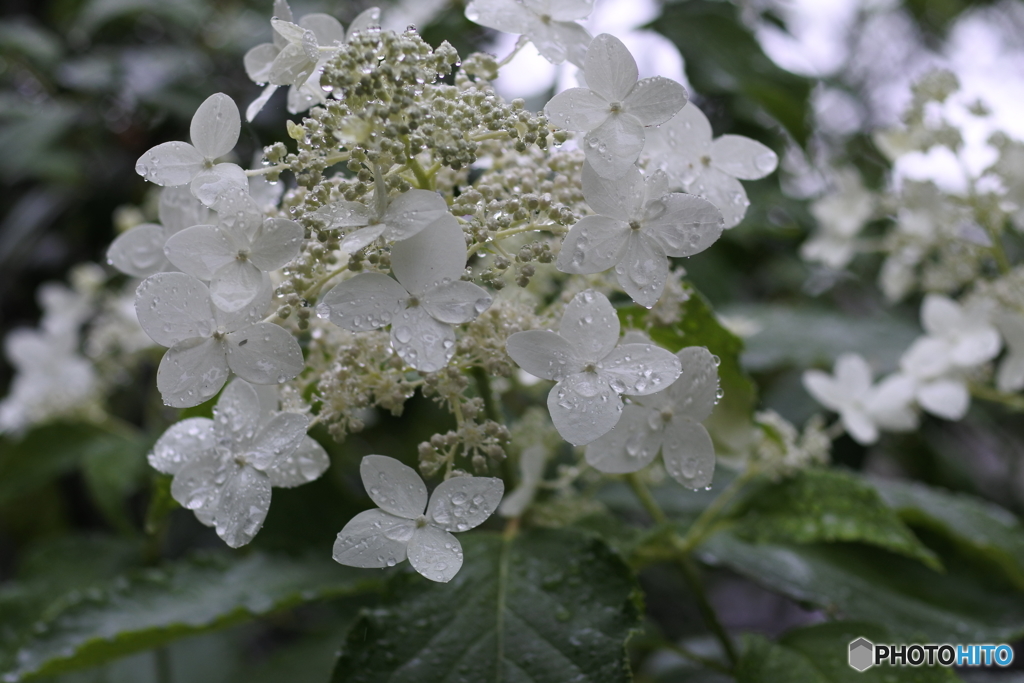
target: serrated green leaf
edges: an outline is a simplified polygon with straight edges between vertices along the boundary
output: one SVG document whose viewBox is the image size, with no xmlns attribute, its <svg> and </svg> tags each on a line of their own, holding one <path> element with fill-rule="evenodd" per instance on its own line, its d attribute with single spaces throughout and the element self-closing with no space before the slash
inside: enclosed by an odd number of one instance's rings
<svg viewBox="0 0 1024 683">
<path fill-rule="evenodd" d="M 394 577 L 387 605 L 364 615 L 351 630 L 334 673 L 334 683 L 452 681 L 479 683 L 506 681 L 566 683 L 630 681 L 625 650 L 626 640 L 639 622 L 635 579 L 623 561 L 595 538 L 562 530 L 530 530 L 511 537 L 488 533 L 463 535 L 465 562 L 459 574 L 448 584 L 433 584 L 410 571 Z"/>
<path fill-rule="evenodd" d="M 115 578 L 75 597 L 62 609 L 23 634 L 18 645 L 0 650 L 0 673 L 6 683 L 46 674 L 53 674 L 96 665 L 141 650 L 159 646 L 180 638 L 206 632 L 310 602 L 373 590 L 378 586 L 377 579 L 365 572 L 341 566 L 323 557 L 298 559 L 254 553 L 244 557 L 204 556 L 172 563 L 164 567 Z"/>
<path fill-rule="evenodd" d="M 856 544 L 789 545 L 750 543 L 724 530 L 711 538 L 698 550 L 702 559 L 710 564 L 726 566 L 768 588 L 797 600 L 811 603 L 848 618 L 886 625 L 895 637 L 933 642 L 1008 642 L 1024 634 L 1024 594 L 1001 582 L 1000 577 L 981 572 L 961 558 L 942 556 L 947 572 L 939 574 L 915 561 L 868 546 Z"/>
<path fill-rule="evenodd" d="M 747 498 L 731 525 L 731 530 L 742 537 L 758 542 L 809 543 L 846 541 L 867 543 L 916 559 L 937 570 L 943 569 L 937 556 L 921 542 L 890 507 L 886 505 L 872 486 L 851 472 L 832 469 L 806 469 L 790 478 L 763 486 Z"/>
<path fill-rule="evenodd" d="M 999 566 L 1018 587 L 1024 589 L 1024 530 L 1019 519 L 1003 508 L 967 495 L 944 491 L 916 483 L 877 480 L 872 483 L 886 503 L 898 512 L 902 519 L 911 526 L 926 528 L 949 537 L 960 546 L 986 557 Z"/>
</svg>

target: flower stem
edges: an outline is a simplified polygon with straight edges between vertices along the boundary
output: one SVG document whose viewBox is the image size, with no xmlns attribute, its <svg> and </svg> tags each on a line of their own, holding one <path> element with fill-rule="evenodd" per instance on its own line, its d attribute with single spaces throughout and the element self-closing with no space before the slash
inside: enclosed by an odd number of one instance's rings
<svg viewBox="0 0 1024 683">
<path fill-rule="evenodd" d="M 499 69 L 511 62 L 521 49 L 529 42 L 529 38 L 525 35 L 521 35 L 512 51 L 503 59 L 496 64 Z"/>
<path fill-rule="evenodd" d="M 970 393 L 975 397 L 984 400 L 1001 404 L 1013 412 L 1024 412 L 1024 396 L 1013 394 L 1005 393 L 984 385 L 976 384 L 970 385 Z"/>
</svg>

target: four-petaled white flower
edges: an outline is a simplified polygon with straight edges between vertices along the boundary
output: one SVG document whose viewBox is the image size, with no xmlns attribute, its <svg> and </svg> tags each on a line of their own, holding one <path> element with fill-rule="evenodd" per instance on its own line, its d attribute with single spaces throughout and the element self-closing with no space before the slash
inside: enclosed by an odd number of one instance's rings
<svg viewBox="0 0 1024 683">
<path fill-rule="evenodd" d="M 614 308 L 603 294 L 588 290 L 576 295 L 566 307 L 557 333 L 549 330 L 533 330 L 515 333 L 508 338 L 506 348 L 513 360 L 524 370 L 538 377 L 556 381 L 548 396 L 547 402 L 552 422 L 561 436 L 574 445 L 585 445 L 608 433 L 619 421 L 623 408 L 621 395 L 646 395 L 660 391 L 676 380 L 682 370 L 679 359 L 667 350 L 645 343 L 618 344 L 620 324 Z"/>
<path fill-rule="evenodd" d="M 1001 362 L 996 378 L 997 388 L 1001 391 L 1009 393 L 1019 391 L 1024 388 L 1024 315 L 1007 313 L 1002 313 L 997 317 L 996 322 L 1005 342 L 1007 353 Z"/>
<path fill-rule="evenodd" d="M 614 266 L 620 286 L 638 303 L 650 309 L 660 298 L 669 272 L 669 257 L 685 257 L 701 252 L 718 239 L 723 230 L 722 215 L 710 202 L 688 194 L 668 192 L 666 175 L 658 170 L 645 180 L 635 165 L 620 179 L 612 180 L 600 177 L 589 164 L 585 164 L 582 173 L 583 196 L 598 215 L 583 217 L 567 234 L 557 261 L 558 268 L 566 273 L 585 274 L 600 272 Z"/>
<path fill-rule="evenodd" d="M 620 40 L 608 34 L 601 34 L 592 41 L 587 51 L 583 70 L 588 87 L 568 89 L 558 94 L 547 103 L 543 112 L 554 123 L 570 131 L 585 132 L 583 147 L 587 160 L 599 175 L 610 178 L 621 177 L 636 161 L 645 143 L 645 127 L 663 124 L 683 108 L 687 101 L 687 93 L 681 85 L 665 77 L 655 77 L 638 80 L 638 70 L 635 60 Z"/>
<path fill-rule="evenodd" d="M 213 164 L 216 159 L 229 153 L 236 145 L 240 131 L 240 117 L 237 107 L 231 98 L 221 92 L 211 96 L 200 105 L 192 119 L 190 129 L 191 144 L 178 141 L 163 143 L 151 149 L 141 156 L 136 165 L 136 172 L 153 183 L 163 186 L 189 185 L 194 196 L 209 207 L 223 190 L 229 187 L 249 187 L 245 172 L 238 165 L 231 163 Z"/>
<path fill-rule="evenodd" d="M 654 168 L 662 169 L 668 174 L 671 186 L 704 197 L 720 209 L 725 221 L 725 228 L 732 228 L 741 221 L 749 205 L 746 193 L 739 180 L 755 180 L 766 176 L 776 169 L 778 156 L 765 145 L 743 136 L 725 135 L 713 140 L 710 123 L 701 110 L 691 103 L 663 125 L 649 132 L 644 153 L 651 161 Z"/>
<path fill-rule="evenodd" d="M 380 508 L 362 512 L 349 521 L 338 535 L 333 552 L 334 559 L 342 565 L 367 568 L 389 567 L 408 559 L 415 570 L 428 579 L 438 582 L 448 582 L 457 574 L 463 563 L 462 544 L 449 532 L 464 532 L 481 524 L 495 511 L 505 488 L 501 479 L 487 477 L 455 477 L 441 483 L 428 499 L 426 486 L 416 472 L 393 458 L 371 454 L 361 460 L 360 475 L 370 497 Z"/>
<path fill-rule="evenodd" d="M 271 288 L 269 278 L 264 274 L 260 292 L 249 306 L 235 312 L 225 312 L 213 305 L 208 287 L 195 277 L 184 273 L 160 273 L 147 278 L 138 286 L 135 305 L 139 321 L 144 331 L 157 343 L 168 348 L 158 368 L 157 385 L 166 404 L 175 407 L 195 406 L 214 396 L 227 379 L 229 370 L 248 381 L 257 384 L 278 384 L 294 377 L 305 367 L 301 349 L 292 334 L 278 325 L 260 321 L 269 307 Z"/>
<path fill-rule="evenodd" d="M 452 325 L 470 322 L 490 306 L 492 298 L 483 288 L 460 279 L 465 269 L 467 254 L 464 234 L 456 219 L 448 213 L 413 237 L 395 244 L 391 253 L 391 267 L 397 281 L 381 273 L 363 273 L 339 284 L 326 294 L 317 308 L 317 314 L 339 326 L 356 332 L 372 330 L 391 324 L 391 344 L 402 359 L 420 372 L 434 372 L 446 366 L 455 351 L 455 333 Z"/>
<path fill-rule="evenodd" d="M 164 252 L 164 247 L 171 236 L 187 227 L 208 223 L 210 219 L 210 209 L 197 200 L 187 187 L 169 187 L 161 190 L 159 206 L 159 224 L 145 223 L 135 226 L 118 236 L 109 247 L 107 253 L 108 263 L 127 275 L 141 278 L 173 269 Z"/>
<path fill-rule="evenodd" d="M 871 369 L 861 356 L 854 354 L 843 354 L 836 360 L 833 376 L 817 369 L 805 371 L 803 375 L 803 383 L 808 392 L 822 405 L 838 413 L 844 427 L 853 439 L 862 444 L 873 444 L 879 439 L 879 429 L 891 431 L 909 431 L 917 427 L 917 415 L 913 408 L 915 385 L 910 379 L 899 374 L 891 375 L 875 386 Z"/>
<path fill-rule="evenodd" d="M 622 417 L 614 430 L 587 446 L 585 456 L 588 463 L 601 472 L 621 474 L 635 472 L 649 465 L 661 450 L 666 470 L 678 483 L 693 489 L 700 489 L 711 485 L 715 464 L 715 451 L 709 434 L 701 423 L 709 417 L 716 403 L 719 385 L 715 359 L 705 347 L 686 347 L 676 354 L 682 366 L 682 374 L 672 385 L 654 394 L 635 398 L 625 406 Z"/>
<path fill-rule="evenodd" d="M 370 8 L 356 17 L 350 26 L 347 35 L 341 23 L 331 15 L 317 13 L 304 16 L 296 23 L 286 0 L 276 0 L 272 21 L 273 42 L 260 44 L 249 50 L 244 57 L 244 65 L 248 76 L 257 84 L 269 84 L 255 101 L 247 108 L 246 117 L 249 122 L 258 114 L 279 86 L 290 86 L 287 101 L 288 112 L 295 114 L 326 101 L 325 93 L 319 83 L 324 66 L 336 53 L 338 48 L 355 33 L 379 24 L 380 12 L 379 8 Z"/>
<path fill-rule="evenodd" d="M 171 486 L 171 496 L 184 507 L 193 511 L 200 522 L 215 528 L 218 535 L 231 547 L 237 548 L 250 542 L 262 526 L 271 502 L 271 487 L 293 487 L 316 480 L 328 468 L 329 460 L 324 448 L 305 434 L 309 421 L 305 415 L 285 412 L 268 415 L 263 411 L 255 388 L 240 379 L 235 379 L 226 388 L 214 409 L 214 419 L 190 418 L 172 425 L 158 440 L 149 456 L 149 463 L 159 471 L 174 476 Z"/>
<path fill-rule="evenodd" d="M 966 414 L 970 401 L 970 395 L 963 374 L 965 370 L 976 367 L 996 357 L 1001 349 L 1001 339 L 998 331 L 991 323 L 985 310 L 965 308 L 946 296 L 928 293 L 923 300 L 921 311 L 921 322 L 927 334 L 917 339 L 900 359 L 901 372 L 914 380 L 916 387 L 916 399 L 921 408 L 937 416 L 950 420 L 959 420 Z"/>
<path fill-rule="evenodd" d="M 249 215 L 229 214 L 231 221 L 217 225 L 196 225 L 177 232 L 168 239 L 164 249 L 167 259 L 182 271 L 210 283 L 210 293 L 215 306 L 226 312 L 238 311 L 251 303 L 259 291 L 265 274 L 283 267 L 298 255 L 304 235 L 302 227 L 295 222 L 284 218 L 265 218 L 245 191 L 235 189 L 240 210 Z"/>
<path fill-rule="evenodd" d="M 530 40 L 541 55 L 554 64 L 560 64 L 566 60 L 582 68 L 584 64 L 585 55 L 592 38 L 584 28 L 575 22 L 587 17 L 593 11 L 593 0 L 473 0 L 466 6 L 465 15 L 470 21 L 506 33 L 521 34 Z"/>
</svg>

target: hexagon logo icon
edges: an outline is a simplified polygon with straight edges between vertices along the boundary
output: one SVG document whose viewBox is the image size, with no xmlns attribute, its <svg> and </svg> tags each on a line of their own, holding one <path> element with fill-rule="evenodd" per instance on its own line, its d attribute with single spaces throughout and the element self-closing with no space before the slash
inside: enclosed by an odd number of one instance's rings
<svg viewBox="0 0 1024 683">
<path fill-rule="evenodd" d="M 849 665 L 857 671 L 862 672 L 873 666 L 873 653 L 874 647 L 873 643 L 862 637 L 852 641 L 849 645 Z"/>
</svg>

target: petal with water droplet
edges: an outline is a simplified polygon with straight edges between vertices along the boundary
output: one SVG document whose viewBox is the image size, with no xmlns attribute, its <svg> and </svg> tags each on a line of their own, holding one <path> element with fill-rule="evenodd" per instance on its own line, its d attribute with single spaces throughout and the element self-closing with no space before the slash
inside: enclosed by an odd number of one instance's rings
<svg viewBox="0 0 1024 683">
<path fill-rule="evenodd" d="M 448 207 L 443 198 L 436 192 L 417 189 L 411 189 L 397 196 L 390 201 L 381 219 L 386 226 L 384 233 L 385 238 L 392 241 L 399 241 L 409 239 L 440 219 L 448 213 Z"/>
<path fill-rule="evenodd" d="M 613 389 L 626 395 L 641 396 L 652 394 L 667 389 L 681 374 L 681 364 L 677 356 L 666 350 L 652 344 L 621 344 L 609 353 L 600 363 L 599 372 L 602 376 L 607 377 Z"/>
<path fill-rule="evenodd" d="M 223 93 L 217 93 L 207 98 L 196 111 L 190 124 L 190 137 L 195 148 L 206 158 L 211 160 L 219 158 L 232 150 L 237 142 L 240 131 L 240 116 L 237 106 L 231 98 Z"/>
<path fill-rule="evenodd" d="M 558 381 L 564 378 L 567 374 L 578 372 L 585 363 L 578 356 L 570 343 L 557 333 L 546 330 L 531 330 L 512 334 L 506 341 L 506 349 L 510 357 L 525 371 L 540 378 Z"/>
<path fill-rule="evenodd" d="M 170 406 L 180 408 L 196 406 L 213 397 L 221 389 L 229 374 L 228 366 L 222 342 L 211 338 L 187 339 L 172 346 L 164 355 L 159 366 L 157 376 L 157 386 L 165 403 Z"/>
<path fill-rule="evenodd" d="M 208 526 L 213 525 L 220 493 L 220 488 L 215 482 L 222 461 L 213 448 L 194 452 L 178 470 L 172 481 L 170 491 L 173 498 L 185 508 L 193 511 L 201 523 Z"/>
<path fill-rule="evenodd" d="M 636 117 L 627 113 L 612 114 L 604 123 L 587 133 L 583 142 L 585 157 L 596 173 L 607 178 L 616 179 L 627 173 L 637 160 L 644 146 L 645 136 L 644 127 Z"/>
<path fill-rule="evenodd" d="M 600 360 L 612 350 L 618 341 L 620 326 L 619 320 L 615 310 L 604 295 L 593 290 L 585 290 L 574 297 L 566 307 L 559 328 L 559 333 L 573 348 L 577 356 L 585 361 L 595 362 Z"/>
<path fill-rule="evenodd" d="M 647 417 L 652 413 L 651 409 L 639 405 L 631 404 L 625 406 L 621 417 L 614 429 L 586 446 L 585 457 L 587 462 L 598 471 L 615 474 L 636 472 L 650 464 L 658 454 L 662 439 L 662 429 L 651 429 Z"/>
<path fill-rule="evenodd" d="M 244 379 L 255 384 L 279 384 L 291 379 L 298 375 L 304 367 L 302 352 L 297 341 L 291 333 L 280 326 L 270 323 L 258 323 L 227 335 L 224 340 L 227 350 L 227 363 L 231 370 Z"/>
<path fill-rule="evenodd" d="M 164 228 L 155 224 L 148 223 L 135 226 L 126 232 L 119 235 L 109 247 L 107 253 L 107 258 L 111 265 L 127 275 L 143 278 L 170 268 L 170 264 L 164 254 L 164 247 L 166 236 Z"/>
<path fill-rule="evenodd" d="M 457 574 L 463 564 L 463 554 L 461 545 L 455 537 L 446 531 L 433 526 L 428 525 L 415 530 L 407 548 L 408 558 L 414 569 L 426 578 L 436 582 L 447 583 Z"/>
<path fill-rule="evenodd" d="M 625 222 L 641 217 L 645 193 L 644 177 L 636 166 L 629 167 L 624 174 L 619 177 L 611 179 L 600 176 L 589 163 L 584 163 L 581 175 L 581 184 L 584 196 L 588 204 L 599 214 Z"/>
<path fill-rule="evenodd" d="M 191 193 L 205 205 L 212 207 L 216 205 L 221 195 L 234 190 L 248 191 L 248 179 L 241 167 L 232 163 L 220 163 L 209 169 L 202 170 L 195 175 L 190 184 Z"/>
<path fill-rule="evenodd" d="M 609 102 L 625 100 L 637 83 L 638 75 L 638 68 L 635 60 L 621 40 L 609 34 L 599 34 L 589 45 L 585 59 L 584 72 L 588 86 Z"/>
<path fill-rule="evenodd" d="M 430 316 L 441 322 L 451 324 L 461 324 L 471 321 L 490 306 L 492 298 L 486 290 L 470 282 L 458 280 L 451 282 L 443 283 L 426 291 L 420 298 L 421 305 Z"/>
<path fill-rule="evenodd" d="M 148 278 L 141 283 L 136 291 L 135 308 L 139 322 L 145 332 L 157 343 L 163 346 L 169 346 L 186 339 L 210 336 L 215 329 L 208 287 L 197 279 L 184 273 L 159 273 Z"/>
<path fill-rule="evenodd" d="M 196 225 L 177 232 L 166 240 L 164 251 L 168 260 L 184 272 L 205 281 L 211 280 L 217 270 L 234 261 L 241 249 L 248 246 L 246 243 L 234 238 L 231 232 L 211 225 Z"/>
<path fill-rule="evenodd" d="M 202 154 L 190 144 L 178 140 L 158 145 L 149 150 L 140 157 L 136 164 L 136 172 L 151 182 L 163 186 L 177 186 L 189 184 L 195 175 L 202 170 L 204 161 Z"/>
<path fill-rule="evenodd" d="M 662 449 L 665 467 L 670 476 L 682 485 L 695 490 L 702 489 L 710 485 L 712 481 L 715 467 L 715 457 L 714 448 L 710 437 L 704 426 L 686 417 L 678 416 L 673 418 L 666 429 Z"/>
<path fill-rule="evenodd" d="M 598 127 L 608 119 L 610 114 L 608 102 L 588 88 L 571 88 L 556 95 L 545 105 L 544 114 L 555 126 L 571 131 L 584 132 L 592 130 Z"/>
<path fill-rule="evenodd" d="M 624 110 L 637 117 L 644 126 L 653 126 L 665 123 L 678 113 L 687 104 L 688 96 L 682 85 L 670 79 L 659 76 L 639 80 L 623 101 Z"/>
<path fill-rule="evenodd" d="M 418 296 L 445 281 L 458 281 L 465 270 L 467 252 L 464 232 L 454 216 L 445 212 L 441 217 L 414 236 L 396 243 L 392 248 L 391 261 L 392 271 L 399 282 L 411 293 Z"/>
<path fill-rule="evenodd" d="M 186 463 L 208 451 L 212 451 L 216 444 L 213 421 L 207 418 L 188 418 L 172 425 L 161 435 L 148 456 L 148 462 L 155 469 L 166 474 L 176 474 Z"/>
<path fill-rule="evenodd" d="M 400 357 L 412 367 L 421 372 L 435 372 L 445 367 L 454 355 L 456 336 L 451 325 L 439 321 L 430 315 L 424 307 L 416 306 L 398 312 L 392 321 L 391 338 L 392 345 Z"/>
<path fill-rule="evenodd" d="M 620 261 L 626 249 L 630 228 L 626 222 L 603 216 L 588 216 L 583 218 L 572 227 L 562 243 L 556 266 L 563 272 L 574 274 L 587 274 L 601 272 L 612 267 Z"/>
<path fill-rule="evenodd" d="M 565 440 L 575 445 L 585 445 L 603 436 L 616 426 L 621 414 L 623 407 L 621 398 L 604 379 L 591 373 L 577 373 L 569 376 L 552 388 L 548 396 L 547 403 L 552 421 L 556 429 Z"/>
<path fill-rule="evenodd" d="M 305 436 L 292 454 L 288 457 L 275 460 L 271 466 L 265 470 L 274 487 L 290 488 L 314 481 L 322 475 L 328 468 L 330 464 L 329 456 L 321 445 L 311 437 Z"/>
<path fill-rule="evenodd" d="M 158 210 L 159 220 L 166 230 L 168 237 L 190 226 L 212 224 L 211 210 L 194 197 L 188 187 L 168 187 L 161 190 Z"/>
<path fill-rule="evenodd" d="M 243 310 L 253 302 L 259 294 L 263 279 L 264 273 L 248 260 L 232 259 L 215 271 L 210 283 L 211 302 L 219 309 L 227 313 L 234 313 Z"/>
<path fill-rule="evenodd" d="M 345 39 L 350 41 L 355 33 L 365 31 L 372 27 L 380 27 L 381 10 L 375 6 L 365 10 L 355 17 L 350 25 Z"/>
<path fill-rule="evenodd" d="M 272 417 L 257 434 L 253 440 L 247 456 L 251 465 L 259 470 L 266 471 L 278 463 L 290 459 L 305 437 L 309 419 L 304 415 L 288 412 L 282 412 Z"/>
<path fill-rule="evenodd" d="M 504 485 L 501 479 L 489 477 L 454 477 L 441 483 L 431 495 L 426 514 L 431 523 L 440 528 L 450 532 L 463 532 L 482 524 L 497 508 L 504 492 Z"/>
<path fill-rule="evenodd" d="M 253 238 L 249 259 L 255 266 L 264 271 L 272 271 L 283 267 L 297 256 L 301 247 L 303 238 L 303 229 L 298 223 L 282 218 L 271 218 L 264 221 L 262 225 Z"/>
<path fill-rule="evenodd" d="M 685 415 L 698 422 L 702 422 L 710 416 L 718 399 L 719 384 L 718 369 L 713 355 L 704 347 L 694 347 L 683 348 L 676 355 L 681 364 L 682 372 L 679 377 L 672 385 L 669 390 L 676 414 Z"/>
<path fill-rule="evenodd" d="M 261 413 L 259 397 L 252 385 L 240 378 L 235 378 L 227 385 L 214 408 L 214 421 L 218 439 L 225 443 L 231 443 L 234 453 L 242 453 L 247 450 L 261 422 Z"/>
<path fill-rule="evenodd" d="M 333 550 L 333 559 L 343 565 L 364 568 L 383 568 L 392 566 L 405 560 L 409 541 L 412 537 L 416 525 L 413 521 L 397 517 L 379 509 L 363 511 L 350 520 L 338 535 Z"/>
<path fill-rule="evenodd" d="M 329 318 L 332 323 L 340 327 L 354 331 L 366 331 L 379 328 L 391 323 L 395 315 L 401 311 L 409 293 L 396 281 L 380 273 L 362 273 L 337 285 L 324 295 L 317 309 L 317 316 Z"/>
<path fill-rule="evenodd" d="M 703 251 L 712 245 L 721 235 L 724 229 L 724 222 L 722 214 L 716 206 L 705 199 L 682 193 L 670 193 L 648 204 L 645 214 L 644 231 L 661 246 L 666 255 L 676 257 L 690 256 Z"/>
<path fill-rule="evenodd" d="M 280 48 L 271 43 L 261 43 L 247 51 L 243 58 L 244 67 L 249 78 L 254 82 L 261 85 L 268 83 L 273 62 L 280 52 Z"/>
<path fill-rule="evenodd" d="M 650 309 L 656 304 L 662 293 L 669 274 L 669 261 L 659 243 L 642 233 L 634 232 L 629 235 L 626 248 L 622 257 L 615 269 L 619 285 L 636 303 Z"/>
<path fill-rule="evenodd" d="M 217 505 L 215 520 L 215 528 L 218 535 L 232 548 L 237 548 L 250 543 L 262 526 L 269 509 L 271 498 L 271 485 L 267 475 L 249 466 L 239 466 L 233 477 L 229 476 L 223 485 Z"/>
<path fill-rule="evenodd" d="M 380 508 L 396 516 L 408 519 L 415 519 L 422 515 L 427 507 L 428 499 L 427 489 L 419 475 L 411 468 L 392 458 L 380 455 L 365 455 L 360 464 L 360 476 L 368 495 Z"/>
<path fill-rule="evenodd" d="M 778 163 L 778 158 L 774 151 L 761 143 L 746 137 L 735 135 L 723 135 L 712 142 L 710 154 L 713 166 L 730 175 L 743 180 L 754 180 L 762 178 L 774 171 Z"/>
</svg>

